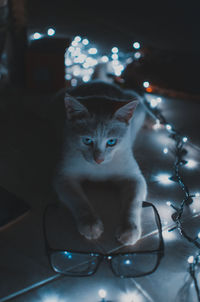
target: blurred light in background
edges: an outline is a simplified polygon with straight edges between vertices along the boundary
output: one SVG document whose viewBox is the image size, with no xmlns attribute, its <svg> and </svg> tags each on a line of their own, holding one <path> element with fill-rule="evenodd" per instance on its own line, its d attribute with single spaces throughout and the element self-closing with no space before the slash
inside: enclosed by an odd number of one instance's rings
<svg viewBox="0 0 200 302">
<path fill-rule="evenodd" d="M 89 49 L 88 52 L 89 54 L 93 54 L 91 55 L 97 54 L 98 51 L 97 50 L 95 47 L 93 47 Z"/>
<path fill-rule="evenodd" d="M 102 56 L 101 59 L 102 62 L 107 63 L 109 60 L 108 56 Z"/>
<path fill-rule="evenodd" d="M 104 289 L 100 289 L 98 292 L 99 297 L 103 299 L 107 296 L 107 293 Z"/>
<path fill-rule="evenodd" d="M 55 29 L 51 28 L 50 27 L 47 31 L 48 36 L 52 36 L 55 35 L 56 31 L 55 33 Z"/>
<path fill-rule="evenodd" d="M 185 167 L 190 168 L 188 169 L 196 168 L 198 164 L 195 160 L 190 159 L 186 161 L 188 162 L 185 164 Z"/>
<path fill-rule="evenodd" d="M 174 182 L 169 178 L 172 176 L 166 173 L 162 173 L 160 174 L 159 174 L 155 177 L 156 179 L 160 184 L 167 185 L 173 184 Z"/>
<path fill-rule="evenodd" d="M 37 40 L 42 38 L 42 34 L 38 33 L 40 32 L 35 32 L 31 37 L 32 40 Z"/>
<path fill-rule="evenodd" d="M 148 88 L 150 84 L 148 81 L 144 81 L 143 83 L 143 87 L 146 88 Z"/>
<path fill-rule="evenodd" d="M 118 51 L 119 51 L 117 47 L 113 47 L 111 51 L 114 53 L 118 53 Z"/>
<path fill-rule="evenodd" d="M 140 49 L 140 43 L 138 42 L 134 42 L 133 45 L 134 48 L 136 49 Z"/>
<path fill-rule="evenodd" d="M 86 46 L 87 45 L 89 44 L 89 40 L 87 39 L 83 39 L 82 42 L 82 44 Z"/>
<path fill-rule="evenodd" d="M 168 154 L 168 150 L 169 152 L 168 148 L 165 147 L 163 150 L 164 155 L 165 154 Z"/>
<path fill-rule="evenodd" d="M 189 264 L 192 264 L 194 261 L 194 256 L 189 256 L 187 260 Z"/>
<path fill-rule="evenodd" d="M 135 59 L 139 59 L 141 57 L 141 53 L 140 52 L 136 52 L 134 55 Z"/>
</svg>

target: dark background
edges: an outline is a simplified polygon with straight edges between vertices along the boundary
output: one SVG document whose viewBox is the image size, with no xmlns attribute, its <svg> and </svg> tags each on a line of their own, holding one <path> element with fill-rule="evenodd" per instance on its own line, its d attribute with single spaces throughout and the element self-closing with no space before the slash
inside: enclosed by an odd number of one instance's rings
<svg viewBox="0 0 200 302">
<path fill-rule="evenodd" d="M 100 1 L 94 2 L 90 5 L 86 2 L 82 1 L 73 1 L 59 0 L 55 1 L 39 0 L 28 0 L 29 22 L 30 26 L 42 28 L 49 25 L 57 27 L 59 31 L 69 35 L 74 35 L 79 34 L 83 36 L 87 36 L 104 47 L 111 47 L 116 44 L 125 49 L 129 48 L 131 43 L 135 40 L 138 40 L 145 44 L 162 49 L 169 50 L 178 50 L 182 52 L 187 52 L 198 53 L 200 50 L 200 45 L 199 32 L 200 28 L 199 7 L 199 1 L 142 1 L 113 1 L 105 3 Z"/>
<path fill-rule="evenodd" d="M 200 57 L 200 32 L 199 1 L 133 1 L 97 2 L 89 4 L 83 1 L 72 1 L 60 0 L 56 1 L 38 0 L 28 1 L 28 27 L 30 31 L 36 31 L 45 32 L 49 26 L 55 27 L 58 35 L 71 38 L 76 35 L 86 37 L 99 48 L 102 54 L 109 52 L 113 46 L 117 46 L 121 51 L 128 52 L 133 50 L 132 45 L 133 41 L 139 41 L 143 49 L 147 50 L 148 55 L 143 58 L 142 64 L 138 67 L 133 66 L 134 77 L 150 79 L 151 83 L 162 88 L 195 94 L 200 94 L 199 81 Z"/>
</svg>

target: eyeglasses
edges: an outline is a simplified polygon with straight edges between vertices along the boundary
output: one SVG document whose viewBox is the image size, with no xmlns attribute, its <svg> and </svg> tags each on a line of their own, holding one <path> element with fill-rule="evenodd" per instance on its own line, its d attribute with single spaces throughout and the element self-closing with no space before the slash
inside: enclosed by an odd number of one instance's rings
<svg viewBox="0 0 200 302">
<path fill-rule="evenodd" d="M 73 251 L 71 250 L 55 249 L 50 246 L 47 235 L 46 220 L 47 209 L 52 205 L 47 206 L 44 212 L 43 221 L 43 227 L 45 242 L 46 249 L 50 265 L 55 272 L 68 276 L 81 277 L 90 276 L 94 274 L 97 270 L 102 261 L 107 261 L 112 271 L 117 277 L 126 278 L 133 278 L 145 276 L 151 274 L 156 271 L 159 265 L 164 254 L 164 243 L 162 233 L 162 227 L 160 217 L 156 208 L 152 203 L 147 202 L 143 202 L 143 207 L 151 207 L 153 208 L 156 224 L 158 228 L 159 242 L 158 249 L 125 253 L 114 253 L 108 254 L 88 252 Z"/>
</svg>

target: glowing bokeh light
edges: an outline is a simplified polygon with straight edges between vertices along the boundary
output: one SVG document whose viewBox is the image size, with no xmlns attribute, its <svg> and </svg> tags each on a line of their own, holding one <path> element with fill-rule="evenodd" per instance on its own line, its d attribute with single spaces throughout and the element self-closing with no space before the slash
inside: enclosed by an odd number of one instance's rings
<svg viewBox="0 0 200 302">
<path fill-rule="evenodd" d="M 82 40 L 82 44 L 86 46 L 87 45 L 89 44 L 89 40 L 85 38 L 85 39 Z"/>
<path fill-rule="evenodd" d="M 157 102 L 160 103 L 162 102 L 162 98 L 161 97 L 157 97 Z"/>
<path fill-rule="evenodd" d="M 79 36 L 75 36 L 74 40 L 77 42 L 80 42 L 81 41 L 81 37 Z"/>
<path fill-rule="evenodd" d="M 168 154 L 168 150 L 169 151 L 167 147 L 166 146 L 163 150 L 164 155 L 165 154 Z"/>
<path fill-rule="evenodd" d="M 148 81 L 144 81 L 143 83 L 143 87 L 148 88 L 150 84 Z"/>
<path fill-rule="evenodd" d="M 134 42 L 133 45 L 134 48 L 136 49 L 140 49 L 140 43 L 138 42 Z"/>
<path fill-rule="evenodd" d="M 118 53 L 118 51 L 119 51 L 117 47 L 113 47 L 111 51 L 114 53 Z"/>
<path fill-rule="evenodd" d="M 175 183 L 169 178 L 172 176 L 166 173 L 161 173 L 156 176 L 156 180 L 160 183 L 164 185 L 169 185 Z"/>
<path fill-rule="evenodd" d="M 177 240 L 177 235 L 175 231 L 170 231 L 167 229 L 162 232 L 163 237 L 166 242 L 169 241 Z"/>
<path fill-rule="evenodd" d="M 190 262 L 190 264 L 194 263 L 194 256 L 189 256 L 187 260 L 189 264 Z"/>
<path fill-rule="evenodd" d="M 94 55 L 95 53 L 96 55 L 98 51 L 97 48 L 93 47 L 89 49 L 88 52 L 88 53 Z"/>
<path fill-rule="evenodd" d="M 102 56 L 101 59 L 102 62 L 107 63 L 109 60 L 110 59 L 106 56 Z"/>
<path fill-rule="evenodd" d="M 55 29 L 51 28 L 50 27 L 47 31 L 48 36 L 52 36 L 55 35 L 56 31 L 55 33 Z"/>
<path fill-rule="evenodd" d="M 198 164 L 197 162 L 191 159 L 187 160 L 187 163 L 185 165 L 185 167 L 189 168 L 193 169 L 191 168 L 196 168 Z"/>
<path fill-rule="evenodd" d="M 140 52 L 136 52 L 134 55 L 135 59 L 137 59 L 141 58 L 141 53 Z"/>
<path fill-rule="evenodd" d="M 37 40 L 42 38 L 42 34 L 38 33 L 40 32 L 35 32 L 32 36 L 33 41 L 34 40 Z"/>
<path fill-rule="evenodd" d="M 172 130 L 172 126 L 169 124 L 168 124 L 165 126 L 168 131 L 171 131 Z"/>
<path fill-rule="evenodd" d="M 113 60 L 118 60 L 118 54 L 117 53 L 113 53 L 111 57 L 112 57 Z"/>
<path fill-rule="evenodd" d="M 107 295 L 107 293 L 104 289 L 100 289 L 98 292 L 100 298 L 104 299 Z"/>
<path fill-rule="evenodd" d="M 159 103 L 157 99 L 152 98 L 150 102 L 150 106 L 153 108 L 157 107 Z"/>
</svg>

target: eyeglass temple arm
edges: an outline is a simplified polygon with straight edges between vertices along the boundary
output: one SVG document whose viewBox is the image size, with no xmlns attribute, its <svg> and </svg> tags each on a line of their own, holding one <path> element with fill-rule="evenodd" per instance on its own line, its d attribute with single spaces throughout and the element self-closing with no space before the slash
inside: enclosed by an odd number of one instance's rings
<svg viewBox="0 0 200 302">
<path fill-rule="evenodd" d="M 162 232 L 162 226 L 160 216 L 157 209 L 152 203 L 144 201 L 142 205 L 142 207 L 152 207 L 154 212 L 156 223 L 158 228 L 159 236 L 160 240 L 159 249 L 163 251 L 164 249 L 164 242 Z"/>
</svg>

